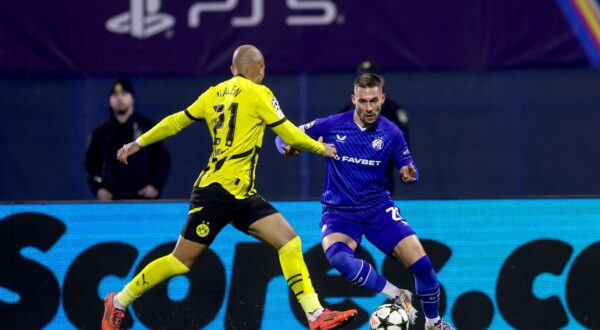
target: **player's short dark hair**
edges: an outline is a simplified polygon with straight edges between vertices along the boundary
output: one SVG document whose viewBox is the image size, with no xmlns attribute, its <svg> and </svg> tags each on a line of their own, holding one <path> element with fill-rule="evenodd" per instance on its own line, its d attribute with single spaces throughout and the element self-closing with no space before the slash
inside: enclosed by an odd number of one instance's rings
<svg viewBox="0 0 600 330">
<path fill-rule="evenodd" d="M 358 88 L 359 87 L 364 88 L 377 87 L 379 88 L 381 92 L 383 92 L 384 80 L 382 77 L 376 74 L 372 73 L 363 73 L 356 78 L 354 82 L 354 88 Z"/>
</svg>

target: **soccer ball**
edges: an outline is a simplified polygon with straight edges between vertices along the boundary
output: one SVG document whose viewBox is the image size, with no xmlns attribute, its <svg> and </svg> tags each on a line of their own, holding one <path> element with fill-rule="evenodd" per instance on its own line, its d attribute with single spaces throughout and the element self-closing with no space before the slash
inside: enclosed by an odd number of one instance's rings
<svg viewBox="0 0 600 330">
<path fill-rule="evenodd" d="M 372 314 L 370 318 L 370 329 L 375 330 L 408 330 L 410 325 L 409 318 L 407 314 L 400 306 L 393 304 L 383 304 L 376 309 Z"/>
</svg>

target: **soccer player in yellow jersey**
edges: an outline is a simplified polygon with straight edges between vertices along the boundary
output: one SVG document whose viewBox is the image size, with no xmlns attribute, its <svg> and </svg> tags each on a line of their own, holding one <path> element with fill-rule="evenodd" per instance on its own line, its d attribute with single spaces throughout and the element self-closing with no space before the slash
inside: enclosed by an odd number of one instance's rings
<svg viewBox="0 0 600 330">
<path fill-rule="evenodd" d="M 269 127 L 288 144 L 295 148 L 313 152 L 331 158 L 336 156 L 334 145 L 313 140 L 285 118 L 273 93 L 265 86 L 261 85 L 265 74 L 265 65 L 263 55 L 255 46 L 244 45 L 237 48 L 233 55 L 231 70 L 233 77 L 207 90 L 187 109 L 168 116 L 136 140 L 123 146 L 117 153 L 117 158 L 127 165 L 127 158 L 144 147 L 176 134 L 195 121 L 205 120 L 211 133 L 213 149 L 209 162 L 201 172 L 194 185 L 187 220 L 172 253 L 150 263 L 118 293 L 111 293 L 106 296 L 102 330 L 120 329 L 127 306 L 151 288 L 173 276 L 186 273 L 208 248 L 222 228 L 230 222 L 238 229 L 268 244 L 277 250 L 283 274 L 306 314 L 310 329 L 333 329 L 345 324 L 356 316 L 357 310 L 333 311 L 323 308 L 313 287 L 302 254 L 301 240 L 283 216 L 254 189 L 255 172 L 264 133 L 265 126 Z"/>
</svg>

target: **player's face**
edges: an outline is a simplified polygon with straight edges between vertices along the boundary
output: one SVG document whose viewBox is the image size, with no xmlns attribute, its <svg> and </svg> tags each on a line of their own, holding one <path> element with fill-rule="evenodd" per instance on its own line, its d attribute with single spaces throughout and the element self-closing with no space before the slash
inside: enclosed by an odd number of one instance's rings
<svg viewBox="0 0 600 330">
<path fill-rule="evenodd" d="M 379 116 L 385 98 L 385 94 L 383 94 L 379 87 L 356 87 L 355 92 L 352 96 L 352 101 L 355 106 L 355 120 L 357 120 L 365 127 L 371 126 L 375 124 Z"/>
<path fill-rule="evenodd" d="M 124 114 L 132 108 L 133 104 L 133 96 L 128 92 L 120 92 L 111 94 L 109 102 L 110 102 L 110 106 L 116 114 Z"/>
</svg>

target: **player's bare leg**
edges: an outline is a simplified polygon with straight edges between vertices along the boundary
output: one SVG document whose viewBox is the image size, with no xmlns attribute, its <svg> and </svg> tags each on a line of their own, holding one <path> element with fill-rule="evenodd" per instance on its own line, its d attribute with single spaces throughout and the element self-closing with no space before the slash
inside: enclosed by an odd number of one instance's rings
<svg viewBox="0 0 600 330">
<path fill-rule="evenodd" d="M 326 251 L 334 244 L 340 242 L 344 243 L 349 246 L 352 250 L 353 251 L 355 251 L 358 246 L 358 244 L 350 237 L 349 236 L 342 233 L 331 233 L 322 239 L 322 246 L 324 251 Z"/>
<path fill-rule="evenodd" d="M 293 291 L 306 314 L 309 324 L 311 330 L 322 330 L 333 329 L 342 326 L 352 320 L 358 312 L 354 309 L 346 311 L 333 311 L 323 308 L 313 287 L 310 278 L 302 253 L 301 241 L 291 226 L 283 216 L 279 213 L 275 213 L 253 223 L 248 229 L 248 233 L 271 246 L 278 251 L 280 262 L 284 276 L 291 290 Z"/>
<path fill-rule="evenodd" d="M 405 238 L 397 244 L 395 248 L 393 253 L 394 257 L 401 261 L 407 268 L 421 258 L 426 255 L 425 251 L 416 235 L 412 235 Z"/>
<path fill-rule="evenodd" d="M 298 236 L 294 230 L 284 217 L 280 213 L 276 213 L 258 220 L 249 226 L 248 233 L 254 237 L 264 242 L 272 247 L 276 250 L 278 250 L 291 240 Z"/>
<path fill-rule="evenodd" d="M 192 241 L 184 238 L 180 236 L 172 253 L 175 257 L 189 268 L 198 261 L 208 248 L 208 245 L 203 244 Z"/>
</svg>

